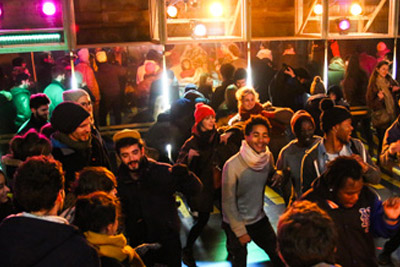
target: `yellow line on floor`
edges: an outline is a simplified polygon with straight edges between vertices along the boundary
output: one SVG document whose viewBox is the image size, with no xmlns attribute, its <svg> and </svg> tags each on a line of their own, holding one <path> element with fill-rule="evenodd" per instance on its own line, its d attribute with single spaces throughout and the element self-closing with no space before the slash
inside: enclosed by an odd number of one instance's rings
<svg viewBox="0 0 400 267">
<path fill-rule="evenodd" d="M 367 184 L 370 186 L 376 189 L 384 189 L 385 187 L 383 185 L 379 184 L 374 184 L 376 185 L 372 184 Z"/>
<path fill-rule="evenodd" d="M 265 196 L 268 198 L 276 205 L 284 204 L 284 201 L 282 197 L 269 187 L 267 185 L 265 188 Z"/>
<path fill-rule="evenodd" d="M 187 218 L 191 216 L 189 211 L 185 204 L 181 198 L 180 196 L 176 195 L 176 200 L 180 202 L 179 210 L 184 217 L 185 218 Z"/>
<path fill-rule="evenodd" d="M 400 181 L 397 180 L 391 177 L 386 174 L 382 173 L 381 177 L 386 181 L 400 188 Z"/>
</svg>

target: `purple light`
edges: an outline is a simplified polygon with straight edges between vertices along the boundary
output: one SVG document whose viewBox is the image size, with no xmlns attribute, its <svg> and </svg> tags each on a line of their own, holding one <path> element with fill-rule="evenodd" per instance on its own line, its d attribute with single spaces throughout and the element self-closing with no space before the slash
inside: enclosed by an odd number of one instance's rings
<svg viewBox="0 0 400 267">
<path fill-rule="evenodd" d="M 345 31 L 349 29 L 350 27 L 350 21 L 348 19 L 344 19 L 340 21 L 338 25 L 339 29 L 343 31 Z"/>
<path fill-rule="evenodd" d="M 56 12 L 56 7 L 54 3 L 52 2 L 45 2 L 42 7 L 42 11 L 45 15 L 49 16 L 53 16 Z"/>
</svg>

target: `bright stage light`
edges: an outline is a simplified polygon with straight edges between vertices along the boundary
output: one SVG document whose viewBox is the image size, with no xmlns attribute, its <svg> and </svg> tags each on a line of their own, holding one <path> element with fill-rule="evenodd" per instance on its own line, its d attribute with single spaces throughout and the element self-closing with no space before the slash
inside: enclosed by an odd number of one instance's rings
<svg viewBox="0 0 400 267">
<path fill-rule="evenodd" d="M 347 19 L 343 19 L 339 21 L 338 24 L 339 30 L 343 32 L 348 31 L 346 30 L 350 29 L 350 21 Z"/>
<path fill-rule="evenodd" d="M 207 34 L 207 29 L 205 25 L 200 23 L 198 24 L 196 24 L 193 29 L 193 35 L 196 37 L 205 37 Z"/>
<path fill-rule="evenodd" d="M 211 4 L 210 9 L 210 13 L 213 15 L 211 16 L 217 17 L 221 17 L 223 13 L 223 8 L 222 4 L 218 2 L 215 2 Z"/>
<path fill-rule="evenodd" d="M 0 18 L 2 18 L 4 13 L 3 8 L 3 6 L 0 2 Z"/>
<path fill-rule="evenodd" d="M 361 14 L 362 12 L 362 7 L 357 3 L 355 3 L 351 5 L 350 11 L 352 15 L 357 16 Z"/>
<path fill-rule="evenodd" d="M 45 2 L 42 7 L 42 11 L 45 15 L 49 16 L 53 16 L 56 12 L 56 7 L 54 3 L 52 2 Z"/>
<path fill-rule="evenodd" d="M 167 7 L 167 13 L 169 17 L 174 18 L 176 17 L 178 13 L 178 9 L 175 6 L 171 5 Z"/>
<path fill-rule="evenodd" d="M 320 4 L 316 4 L 314 7 L 314 13 L 317 15 L 321 15 L 323 12 L 323 6 Z"/>
</svg>

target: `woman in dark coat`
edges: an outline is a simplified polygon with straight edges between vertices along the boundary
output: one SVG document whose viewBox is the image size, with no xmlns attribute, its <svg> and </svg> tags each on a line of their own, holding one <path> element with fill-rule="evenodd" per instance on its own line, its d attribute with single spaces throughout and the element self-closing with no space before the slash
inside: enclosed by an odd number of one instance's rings
<svg viewBox="0 0 400 267">
<path fill-rule="evenodd" d="M 192 129 L 192 136 L 185 142 L 180 151 L 177 162 L 187 164 L 190 170 L 194 172 L 199 177 L 203 184 L 203 188 L 200 193 L 187 199 L 192 211 L 199 213 L 188 235 L 186 245 L 183 251 L 183 262 L 189 266 L 196 266 L 192 251 L 193 245 L 206 225 L 208 221 L 213 208 L 215 188 L 213 176 L 215 166 L 213 158 L 215 157 L 216 148 L 220 142 L 220 137 L 215 128 L 215 112 L 211 107 L 202 103 L 198 103 L 194 113 L 195 123 Z"/>
</svg>

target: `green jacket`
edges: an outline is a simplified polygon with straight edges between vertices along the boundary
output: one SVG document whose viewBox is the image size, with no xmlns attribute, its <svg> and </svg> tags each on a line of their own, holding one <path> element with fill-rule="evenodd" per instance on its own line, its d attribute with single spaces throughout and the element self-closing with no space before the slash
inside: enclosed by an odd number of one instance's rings
<svg viewBox="0 0 400 267">
<path fill-rule="evenodd" d="M 63 102 L 63 99 L 62 94 L 65 90 L 65 88 L 63 84 L 55 80 L 53 80 L 45 89 L 43 93 L 47 95 L 51 102 L 49 107 L 49 111 L 50 115 L 50 117 L 52 113 L 56 106 L 62 102 Z"/>
<path fill-rule="evenodd" d="M 31 94 L 29 90 L 25 88 L 17 87 L 12 87 L 10 91 L 12 95 L 12 98 L 14 106 L 16 107 L 17 115 L 15 122 L 17 129 L 27 120 L 29 119 L 31 115 L 30 104 L 30 96 Z"/>
</svg>

